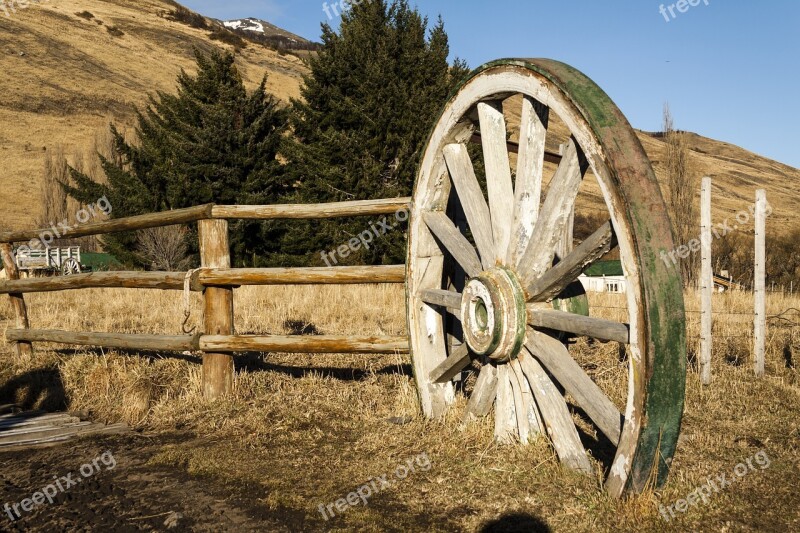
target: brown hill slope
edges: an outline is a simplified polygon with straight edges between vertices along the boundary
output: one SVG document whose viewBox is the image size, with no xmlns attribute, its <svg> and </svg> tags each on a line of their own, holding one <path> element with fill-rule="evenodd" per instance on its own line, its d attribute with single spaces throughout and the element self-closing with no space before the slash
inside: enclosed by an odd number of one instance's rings
<svg viewBox="0 0 800 533">
<path fill-rule="evenodd" d="M 173 91 L 179 70 L 193 68 L 192 47 L 225 46 L 209 38 L 209 31 L 196 29 L 162 16 L 176 5 L 168 0 L 60 0 L 19 10 L 9 18 L 0 15 L 0 68 L 5 74 L 0 80 L 0 159 L 2 174 L 0 226 L 11 228 L 30 227 L 39 212 L 39 185 L 46 152 L 61 144 L 69 154 L 74 148 L 89 149 L 96 134 L 106 129 L 109 122 L 130 123 L 134 108 L 145 102 L 147 93 L 159 90 Z M 770 222 L 771 231 L 796 226 L 800 201 L 794 191 L 800 180 L 799 170 L 762 157 L 735 146 L 687 133 L 691 151 L 691 167 L 698 176 L 709 175 L 715 179 L 714 221 L 730 218 L 752 203 L 756 188 L 765 187 L 776 211 Z M 236 56 L 246 81 L 251 87 L 259 82 L 264 73 L 269 73 L 269 90 L 284 100 L 299 95 L 300 78 L 307 68 L 294 55 L 282 55 L 257 45 L 250 45 Z M 663 176 L 665 145 L 662 140 L 644 132 L 638 133 L 659 174 Z M 591 180 L 584 185 L 591 198 L 583 207 L 593 211 L 601 209 L 599 191 Z M 549 148 L 554 151 L 567 132 L 556 120 Z M 508 105 L 510 126 L 514 128 L 516 106 Z"/>
<path fill-rule="evenodd" d="M 175 6 L 170 2 L 155 0 L 60 0 L 20 9 L 10 17 L 0 14 L 0 98 L 0 159 L 2 179 L 0 226 L 13 228 L 30 227 L 39 211 L 39 187 L 46 150 L 62 144 L 69 155 L 75 148 L 88 149 L 96 133 L 105 129 L 111 121 L 129 123 L 135 107 L 145 102 L 147 93 L 158 90 L 173 91 L 179 70 L 194 68 L 193 47 L 204 50 L 223 45 L 210 39 L 208 30 L 200 30 L 162 17 Z M 248 85 L 255 86 L 265 73 L 269 74 L 268 89 L 283 100 L 298 94 L 301 74 L 306 70 L 300 59 L 292 55 L 284 55 L 257 45 L 250 45 L 237 55 L 239 66 Z M 118 37 L 108 31 L 115 27 L 124 34 Z"/>
</svg>

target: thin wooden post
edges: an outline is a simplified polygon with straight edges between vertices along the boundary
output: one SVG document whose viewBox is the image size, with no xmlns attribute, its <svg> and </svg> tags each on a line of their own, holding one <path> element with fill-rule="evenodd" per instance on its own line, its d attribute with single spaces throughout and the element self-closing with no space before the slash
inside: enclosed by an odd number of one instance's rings
<svg viewBox="0 0 800 533">
<path fill-rule="evenodd" d="M 199 220 L 198 225 L 201 262 L 202 267 L 217 268 L 231 268 L 228 230 L 227 220 Z M 204 291 L 204 335 L 233 335 L 233 289 L 229 287 L 207 287 Z M 231 393 L 233 389 L 234 371 L 234 363 L 231 355 L 218 353 L 203 353 L 203 397 L 213 400 Z"/>
<path fill-rule="evenodd" d="M 20 280 L 20 275 L 13 254 L 13 249 L 11 243 L 4 243 L 0 245 L 0 253 L 2 256 L 2 263 L 6 273 L 8 280 Z M 9 296 L 16 315 L 16 328 L 21 329 L 27 329 L 30 327 L 24 296 L 20 293 L 11 293 Z M 33 355 L 32 343 L 21 341 L 15 343 L 15 350 L 18 356 L 29 358 Z"/>
<path fill-rule="evenodd" d="M 712 235 L 711 196 L 712 184 L 710 176 L 702 178 L 701 197 L 701 274 L 699 282 L 701 293 L 701 314 L 700 365 L 701 380 L 704 385 L 710 385 L 712 378 L 712 328 L 713 324 L 712 305 L 712 297 L 714 288 L 711 251 L 712 247 Z"/>
<path fill-rule="evenodd" d="M 756 376 L 764 376 L 765 370 L 766 309 L 765 290 L 766 234 L 766 218 L 767 202 L 765 190 L 761 189 L 756 191 L 755 228 L 755 268 L 754 291 L 755 308 L 754 325 L 754 363 Z"/>
</svg>

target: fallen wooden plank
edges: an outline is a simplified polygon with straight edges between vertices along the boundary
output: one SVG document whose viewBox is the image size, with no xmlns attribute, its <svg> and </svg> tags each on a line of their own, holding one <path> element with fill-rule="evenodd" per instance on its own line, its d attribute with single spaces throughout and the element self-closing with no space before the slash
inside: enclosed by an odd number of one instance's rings
<svg viewBox="0 0 800 533">
<path fill-rule="evenodd" d="M 36 425 L 31 425 L 0 431 L 0 440 L 13 436 L 34 434 L 37 433 L 69 428 L 78 428 L 90 425 L 93 423 L 86 421 L 84 422 L 79 421 L 75 422 L 72 422 L 60 424 L 53 424 L 47 423 Z"/>
<path fill-rule="evenodd" d="M 81 435 L 94 434 L 120 433 L 128 430 L 128 425 L 123 423 L 108 425 L 87 423 L 89 424 L 76 427 L 58 428 L 27 433 L 20 435 L 12 435 L 8 437 L 0 436 L 0 446 L 26 444 L 31 444 L 42 439 L 48 439 L 54 437 L 68 437 Z"/>
</svg>

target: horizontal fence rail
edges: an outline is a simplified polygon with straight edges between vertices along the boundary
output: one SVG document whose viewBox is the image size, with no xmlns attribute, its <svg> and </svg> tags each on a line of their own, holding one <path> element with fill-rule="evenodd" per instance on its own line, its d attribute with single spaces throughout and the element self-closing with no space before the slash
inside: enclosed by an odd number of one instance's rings
<svg viewBox="0 0 800 533">
<path fill-rule="evenodd" d="M 261 220 L 284 219 L 318 219 L 357 216 L 372 216 L 390 214 L 410 208 L 411 198 L 403 198 L 344 202 L 324 204 L 308 204 L 249 206 L 225 206 L 215 205 L 212 209 L 212 218 L 221 219 L 250 219 Z"/>
<path fill-rule="evenodd" d="M 405 280 L 405 265 L 382 266 L 309 267 L 287 268 L 199 269 L 191 273 L 189 287 L 193 292 L 199 292 L 210 286 L 222 286 L 229 287 L 275 285 L 335 285 L 358 284 L 402 284 Z M 181 272 L 97 272 L 64 276 L 0 281 L 0 294 L 20 294 L 96 288 L 111 288 L 183 290 L 187 273 Z"/>
<path fill-rule="evenodd" d="M 8 329 L 5 336 L 9 341 L 46 342 L 86 346 L 95 346 L 108 348 L 163 351 L 194 351 L 199 349 L 199 336 L 172 336 L 160 335 L 82 332 L 73 332 L 58 330 L 30 329 Z"/>
<path fill-rule="evenodd" d="M 304 285 L 369 284 L 379 283 L 384 284 L 400 284 L 405 282 L 405 265 L 393 265 L 391 266 L 367 266 L 288 268 L 256 269 L 216 269 L 200 270 L 193 275 L 192 286 L 196 290 L 201 290 L 206 286 L 247 286 L 270 285 Z"/>
<path fill-rule="evenodd" d="M 6 331 L 6 340 L 15 344 L 18 356 L 31 355 L 33 342 L 43 342 L 134 350 L 203 352 L 203 392 L 211 400 L 233 391 L 234 365 L 230 354 L 240 352 L 409 354 L 409 339 L 404 336 L 304 336 L 236 335 L 233 323 L 233 289 L 244 286 L 273 285 L 397 284 L 405 283 L 405 265 L 286 268 L 231 268 L 228 220 L 323 219 L 364 216 L 394 215 L 411 210 L 411 197 L 400 198 L 316 204 L 266 205 L 249 206 L 212 204 L 78 225 L 58 232 L 57 238 L 75 238 L 197 222 L 201 267 L 187 272 L 95 272 L 63 276 L 21 279 L 11 246 L 15 243 L 30 244 L 54 233 L 53 228 L 34 230 L 0 232 L 0 251 L 8 279 L 0 282 L 0 294 L 7 294 L 15 310 L 17 326 Z M 149 289 L 203 292 L 203 333 L 176 336 L 31 329 L 23 294 L 93 288 Z"/>
<path fill-rule="evenodd" d="M 252 206 L 207 204 L 199 206 L 147 214 L 79 225 L 59 232 L 62 239 L 139 230 L 194 222 L 210 219 L 239 219 L 262 220 L 291 219 L 318 219 L 357 216 L 372 216 L 390 214 L 409 208 L 411 201 L 410 197 L 403 198 L 341 202 L 322 204 L 297 204 Z M 50 231 L 51 227 L 42 229 L 0 232 L 0 243 L 15 243 L 38 239 L 41 234 Z"/>
<path fill-rule="evenodd" d="M 0 294 L 18 294 L 94 288 L 130 288 L 143 289 L 182 290 L 184 286 L 185 273 L 161 272 L 95 272 L 91 273 L 66 276 L 34 278 L 4 281 L 0 282 Z"/>
<path fill-rule="evenodd" d="M 312 353 L 375 354 L 405 354 L 409 352 L 408 338 L 403 336 L 336 336 L 330 335 L 308 336 L 210 335 L 178 336 L 88 332 L 72 332 L 60 330 L 26 329 L 14 329 L 7 330 L 6 336 L 9 341 L 44 342 L 73 345 L 136 350 L 170 351 L 237 352 Z"/>
<path fill-rule="evenodd" d="M 83 237 L 104 234 L 140 230 L 158 227 L 189 223 L 211 218 L 213 203 L 194 207 L 154 213 L 79 225 L 59 232 L 60 239 Z M 33 240 L 39 238 L 41 234 L 51 231 L 51 228 L 35 230 L 0 232 L 0 243 L 13 243 Z"/>
<path fill-rule="evenodd" d="M 265 352 L 288 353 L 340 353 L 363 354 L 384 354 L 409 353 L 409 341 L 407 337 L 349 336 L 267 336 L 245 335 L 205 335 L 200 338 L 200 350 L 208 352 Z"/>
</svg>

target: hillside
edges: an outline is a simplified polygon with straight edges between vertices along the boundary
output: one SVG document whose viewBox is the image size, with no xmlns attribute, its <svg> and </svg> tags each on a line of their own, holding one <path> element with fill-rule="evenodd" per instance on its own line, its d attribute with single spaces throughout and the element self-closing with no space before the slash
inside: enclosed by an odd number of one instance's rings
<svg viewBox="0 0 800 533">
<path fill-rule="evenodd" d="M 154 0 L 60 0 L 19 10 L 9 18 L 0 15 L 0 68 L 5 74 L 0 80 L 0 159 L 3 169 L 2 212 L 0 226 L 18 228 L 31 226 L 39 209 L 39 187 L 46 150 L 62 145 L 68 155 L 76 148 L 89 150 L 96 134 L 106 129 L 110 122 L 130 124 L 135 108 L 146 102 L 146 95 L 159 90 L 173 92 L 179 70 L 194 68 L 193 47 L 208 51 L 213 46 L 226 46 L 209 38 L 210 31 L 193 28 L 162 16 L 174 8 L 173 2 Z M 304 66 L 300 59 L 290 54 L 283 55 L 259 45 L 252 44 L 237 54 L 237 61 L 247 84 L 252 87 L 259 83 L 265 73 L 269 73 L 268 90 L 283 100 L 298 94 Z M 115 27 L 124 34 L 115 37 L 108 30 Z"/>
<path fill-rule="evenodd" d="M 13 14 L 12 18 L 0 17 L 0 69 L 7 73 L 0 81 L 0 156 L 4 173 L 0 199 L 4 205 L 0 226 L 17 229 L 32 225 L 39 210 L 39 184 L 46 152 L 62 145 L 68 155 L 76 149 L 90 150 L 95 136 L 106 129 L 110 122 L 130 124 L 136 107 L 145 103 L 148 92 L 174 90 L 176 75 L 183 69 L 193 69 L 193 47 L 206 50 L 213 46 L 227 46 L 211 39 L 209 30 L 196 29 L 163 16 L 176 5 L 168 0 L 142 0 L 135 2 L 119 0 L 62 0 L 33 6 Z M 800 201 L 793 192 L 793 184 L 800 180 L 800 170 L 759 156 L 741 148 L 693 134 L 686 134 L 691 148 L 691 167 L 698 176 L 708 175 L 714 178 L 715 188 L 714 204 L 715 220 L 720 221 L 751 205 L 755 188 L 764 187 L 776 211 L 770 222 L 771 230 L 784 229 L 795 223 Z M 284 54 L 253 43 L 237 53 L 237 60 L 248 86 L 255 86 L 266 72 L 269 76 L 268 89 L 283 100 L 298 96 L 302 76 L 307 70 L 301 59 L 291 54 Z M 241 28 L 238 32 L 255 33 L 244 27 L 262 28 L 266 34 L 287 39 L 303 39 L 263 21 L 247 19 L 227 23 Z M 652 134 L 638 133 L 659 174 L 666 149 L 663 141 Z M 594 211 L 601 208 L 598 188 L 588 180 L 585 186 L 594 199 L 584 207 Z M 567 133 L 556 121 L 549 149 L 557 150 L 558 141 Z M 515 127 L 514 105 L 508 105 L 510 124 Z"/>
</svg>

